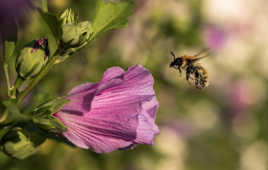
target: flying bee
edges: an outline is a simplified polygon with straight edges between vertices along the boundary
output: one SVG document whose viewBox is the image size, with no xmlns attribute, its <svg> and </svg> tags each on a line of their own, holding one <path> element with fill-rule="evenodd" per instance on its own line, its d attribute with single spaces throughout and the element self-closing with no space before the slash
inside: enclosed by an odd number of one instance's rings
<svg viewBox="0 0 268 170">
<path fill-rule="evenodd" d="M 194 67 L 194 77 L 195 87 L 199 89 L 201 89 L 207 87 L 209 85 L 208 78 L 208 74 L 204 67 L 202 67 L 199 63 L 195 63 L 197 64 Z"/>
<path fill-rule="evenodd" d="M 202 56 L 199 56 L 203 53 L 208 51 L 208 49 L 205 49 L 195 55 L 191 56 L 184 55 L 180 57 L 176 57 L 174 53 L 172 52 L 171 51 L 171 56 L 173 56 L 173 60 L 170 64 L 169 66 L 179 70 L 180 74 L 182 73 L 182 70 L 185 71 L 186 75 L 186 80 L 191 84 L 195 86 L 196 88 L 201 89 L 206 87 L 209 85 L 208 80 L 208 74 L 204 67 L 202 67 L 200 63 L 197 63 L 199 60 L 207 56 L 207 54 Z"/>
</svg>

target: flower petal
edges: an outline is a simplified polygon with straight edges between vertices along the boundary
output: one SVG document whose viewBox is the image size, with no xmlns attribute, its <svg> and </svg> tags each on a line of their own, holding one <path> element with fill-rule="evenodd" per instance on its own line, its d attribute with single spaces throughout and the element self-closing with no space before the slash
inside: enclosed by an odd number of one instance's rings
<svg viewBox="0 0 268 170">
<path fill-rule="evenodd" d="M 71 95 L 75 95 L 83 92 L 87 92 L 96 86 L 96 84 L 94 83 L 87 83 L 77 86 L 71 90 L 68 94 L 69 96 Z"/>
<path fill-rule="evenodd" d="M 99 83 L 101 83 L 114 79 L 114 78 L 122 76 L 124 74 L 124 70 L 122 68 L 118 67 L 112 67 L 110 68 L 105 71 L 103 76 Z"/>
<path fill-rule="evenodd" d="M 113 67 L 107 70 L 100 81 L 96 84 L 88 83 L 79 86 L 73 89 L 72 90 L 67 97 L 71 101 L 61 108 L 63 109 L 53 115 L 60 119 L 67 128 L 67 131 L 63 132 L 63 135 L 74 144 L 82 148 L 89 148 L 98 153 L 109 152 L 113 151 L 117 149 L 129 148 L 139 144 L 152 144 L 155 135 L 159 133 L 159 129 L 154 122 L 158 105 L 153 88 L 153 83 L 154 83 L 152 75 L 140 65 L 129 68 L 125 73 L 120 67 Z"/>
<path fill-rule="evenodd" d="M 136 143 L 141 144 L 153 144 L 153 140 L 155 135 L 159 134 L 160 132 L 158 128 L 154 122 L 154 121 L 147 112 L 143 111 L 144 112 L 138 115 L 139 119 L 139 125 L 137 129 L 137 136 L 135 140 Z"/>
<path fill-rule="evenodd" d="M 150 101 L 146 102 L 144 102 L 142 106 L 145 111 L 146 109 L 146 111 L 151 117 L 152 118 L 155 120 L 158 107 L 159 107 L 159 104 L 156 98 L 157 97 L 153 97 Z"/>
<path fill-rule="evenodd" d="M 124 114 L 117 113 L 116 115 L 112 110 L 109 114 L 108 112 L 92 115 L 92 114 L 85 116 L 87 117 L 61 112 L 54 115 L 59 118 L 68 129 L 68 130 L 62 134 L 69 140 L 76 145 L 83 148 L 90 148 L 96 152 L 110 152 L 113 150 L 129 146 L 136 137 L 136 131 L 138 124 L 138 119 L 136 110 L 127 110 L 135 116 L 125 118 Z"/>
<path fill-rule="evenodd" d="M 138 102 L 146 101 L 150 101 L 155 95 L 153 88 L 153 83 L 154 83 L 152 75 L 145 69 L 142 66 L 138 65 L 128 69 L 123 76 L 121 82 L 115 83 L 109 83 L 108 85 L 101 89 L 101 95 L 96 95 L 92 104 L 93 105 L 97 104 L 95 105 L 102 104 L 98 101 L 100 101 L 106 105 L 112 106 L 123 105 Z M 109 101 L 114 101 L 112 102 Z"/>
</svg>

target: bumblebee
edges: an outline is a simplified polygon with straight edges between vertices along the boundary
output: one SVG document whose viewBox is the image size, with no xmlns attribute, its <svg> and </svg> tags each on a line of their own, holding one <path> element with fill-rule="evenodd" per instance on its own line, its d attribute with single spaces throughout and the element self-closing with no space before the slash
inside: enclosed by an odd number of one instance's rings
<svg viewBox="0 0 268 170">
<path fill-rule="evenodd" d="M 180 74 L 182 73 L 182 70 L 185 71 L 186 75 L 186 80 L 191 84 L 195 86 L 196 88 L 201 89 L 202 89 L 208 86 L 209 85 L 208 78 L 208 74 L 204 67 L 202 67 L 200 63 L 198 63 L 196 62 L 208 55 L 200 56 L 203 52 L 205 52 L 209 49 L 206 49 L 202 51 L 195 55 L 191 56 L 184 55 L 180 57 L 176 57 L 174 53 L 172 51 L 171 54 L 172 58 L 173 56 L 173 60 L 170 64 L 169 67 L 172 67 L 178 70 L 179 70 Z"/>
</svg>

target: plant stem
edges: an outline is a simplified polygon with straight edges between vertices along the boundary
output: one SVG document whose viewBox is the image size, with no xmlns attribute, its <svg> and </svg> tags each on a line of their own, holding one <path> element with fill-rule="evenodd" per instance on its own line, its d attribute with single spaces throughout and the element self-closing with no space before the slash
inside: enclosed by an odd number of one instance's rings
<svg viewBox="0 0 268 170">
<path fill-rule="evenodd" d="M 23 79 L 18 76 L 16 79 L 15 83 L 14 84 L 10 89 L 9 92 L 9 98 L 14 99 L 16 99 L 17 95 L 17 91 L 19 87 L 20 87 L 23 82 Z"/>
<path fill-rule="evenodd" d="M 52 56 L 48 62 L 42 69 L 40 72 L 32 81 L 26 88 L 26 89 L 19 94 L 16 100 L 17 105 L 18 104 L 21 103 L 24 98 L 33 88 L 48 72 L 51 69 L 55 62 L 57 58 L 57 55 L 53 55 L 55 56 Z"/>
<path fill-rule="evenodd" d="M 3 65 L 3 66 L 5 78 L 6 79 L 6 83 L 7 87 L 8 97 L 12 96 L 11 95 L 10 80 L 9 78 L 8 65 L 5 61 Z"/>
<path fill-rule="evenodd" d="M 18 89 L 21 85 L 23 83 L 23 79 L 18 76 L 14 84 L 14 89 Z"/>
<path fill-rule="evenodd" d="M 48 12 L 47 1 L 48 0 L 42 0 L 42 9 L 44 12 Z"/>
</svg>

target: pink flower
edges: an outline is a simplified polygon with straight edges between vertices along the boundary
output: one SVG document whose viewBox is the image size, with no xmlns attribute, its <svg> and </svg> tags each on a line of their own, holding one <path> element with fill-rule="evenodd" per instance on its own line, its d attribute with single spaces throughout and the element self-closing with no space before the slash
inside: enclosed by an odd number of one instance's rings
<svg viewBox="0 0 268 170">
<path fill-rule="evenodd" d="M 89 83 L 83 84 L 72 89 L 67 98 L 71 101 L 64 106 L 63 106 L 60 111 L 54 114 L 59 119 L 60 119 L 67 128 L 67 131 L 63 132 L 63 135 L 76 146 L 87 149 L 89 148 L 98 153 L 111 152 L 117 149 L 123 149 L 132 147 L 138 144 L 153 144 L 154 136 L 159 133 L 159 129 L 155 123 L 155 119 L 158 105 L 153 87 L 154 81 L 152 75 L 144 68 L 140 65 L 129 68 L 126 72 L 119 67 L 113 67 L 108 69 L 104 74 L 101 80 L 97 83 Z"/>
<path fill-rule="evenodd" d="M 221 49 L 225 44 L 228 37 L 228 35 L 226 31 L 222 28 L 218 27 L 215 25 L 209 25 L 204 28 L 204 40 L 206 44 L 211 50 L 215 51 Z"/>
</svg>

